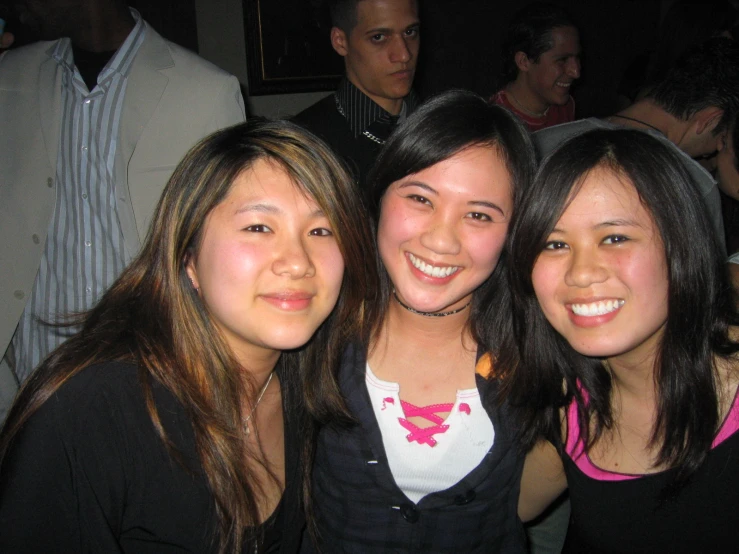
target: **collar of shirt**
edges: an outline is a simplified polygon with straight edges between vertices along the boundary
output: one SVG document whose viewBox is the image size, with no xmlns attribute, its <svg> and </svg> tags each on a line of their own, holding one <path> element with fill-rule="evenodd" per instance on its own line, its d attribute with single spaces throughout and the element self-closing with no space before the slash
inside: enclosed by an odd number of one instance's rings
<svg viewBox="0 0 739 554">
<path fill-rule="evenodd" d="M 338 109 L 347 120 L 355 138 L 361 135 L 371 125 L 376 122 L 384 123 L 390 125 L 397 123 L 400 116 L 393 116 L 381 107 L 345 78 L 340 83 L 335 95 L 336 104 Z M 414 110 L 418 102 L 415 92 L 411 91 L 404 99 L 401 115 L 408 114 Z"/>
<path fill-rule="evenodd" d="M 98 84 L 114 73 L 119 73 L 126 78 L 129 74 L 133 61 L 145 36 L 146 30 L 146 24 L 136 9 L 130 8 L 131 13 L 135 21 L 135 25 L 125 40 L 98 76 Z M 69 38 L 63 38 L 55 43 L 48 52 L 48 55 L 64 68 L 74 74 L 75 70 L 71 41 Z"/>
</svg>

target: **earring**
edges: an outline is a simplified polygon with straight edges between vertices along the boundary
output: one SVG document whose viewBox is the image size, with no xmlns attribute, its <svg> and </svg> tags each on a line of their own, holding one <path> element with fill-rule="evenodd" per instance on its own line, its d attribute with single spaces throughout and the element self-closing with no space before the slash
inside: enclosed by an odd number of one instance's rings
<svg viewBox="0 0 739 554">
<path fill-rule="evenodd" d="M 193 288 L 196 292 L 197 293 L 199 293 L 199 287 L 196 286 L 192 277 L 189 277 L 189 279 Z"/>
</svg>

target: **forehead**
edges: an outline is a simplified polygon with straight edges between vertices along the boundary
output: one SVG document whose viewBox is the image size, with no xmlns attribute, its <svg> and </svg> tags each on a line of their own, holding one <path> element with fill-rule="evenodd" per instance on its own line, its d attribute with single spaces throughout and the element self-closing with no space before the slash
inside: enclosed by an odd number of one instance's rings
<svg viewBox="0 0 739 554">
<path fill-rule="evenodd" d="M 415 0 L 360 0 L 357 5 L 357 23 L 354 30 L 364 31 L 368 29 L 380 28 L 403 29 L 418 22 L 418 15 L 417 4 Z"/>
<path fill-rule="evenodd" d="M 234 179 L 224 201 L 234 201 L 238 198 L 242 200 L 255 198 L 274 199 L 287 197 L 304 199 L 310 203 L 316 203 L 311 196 L 302 185 L 295 181 L 282 164 L 269 158 L 259 158 L 239 173 Z"/>
<path fill-rule="evenodd" d="M 407 176 L 393 184 L 396 185 L 409 182 L 421 182 L 430 186 L 439 194 L 450 193 L 454 198 L 466 201 L 466 196 L 471 195 L 483 198 L 489 196 L 499 196 L 510 201 L 512 194 L 512 188 L 511 177 L 505 160 L 496 146 L 468 146 L 452 156 L 418 172 Z"/>
<path fill-rule="evenodd" d="M 607 217 L 618 217 L 627 216 L 631 219 L 637 220 L 644 225 L 651 224 L 652 216 L 644 205 L 634 185 L 629 177 L 613 168 L 599 166 L 594 168 L 582 177 L 575 185 L 569 195 L 561 219 L 580 220 Z"/>
<path fill-rule="evenodd" d="M 580 51 L 579 34 L 576 28 L 571 26 L 561 27 L 554 27 L 550 32 L 552 47 L 547 53 L 552 53 L 556 55 L 578 55 Z"/>
</svg>

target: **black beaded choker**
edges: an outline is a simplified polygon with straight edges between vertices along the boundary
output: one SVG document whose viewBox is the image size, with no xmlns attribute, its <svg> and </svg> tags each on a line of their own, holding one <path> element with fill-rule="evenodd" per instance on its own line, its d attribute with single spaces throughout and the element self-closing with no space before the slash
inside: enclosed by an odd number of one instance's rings
<svg viewBox="0 0 739 554">
<path fill-rule="evenodd" d="M 471 305 L 471 301 L 461 307 L 457 309 L 445 312 L 424 312 L 416 310 L 409 306 L 405 304 L 400 300 L 395 291 L 393 291 L 393 295 L 396 301 L 404 308 L 410 312 L 419 315 L 427 317 L 443 317 L 456 314 L 460 312 L 466 308 Z"/>
</svg>

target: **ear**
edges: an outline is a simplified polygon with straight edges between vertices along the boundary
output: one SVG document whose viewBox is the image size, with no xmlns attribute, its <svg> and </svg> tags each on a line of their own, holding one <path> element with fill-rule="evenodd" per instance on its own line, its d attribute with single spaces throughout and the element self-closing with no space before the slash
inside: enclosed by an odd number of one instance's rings
<svg viewBox="0 0 739 554">
<path fill-rule="evenodd" d="M 693 116 L 696 127 L 696 134 L 699 135 L 707 131 L 712 132 L 720 121 L 723 115 L 723 110 L 717 107 L 709 107 L 701 110 Z"/>
<path fill-rule="evenodd" d="M 720 152 L 727 148 L 728 146 L 728 135 L 729 131 L 724 131 L 719 135 L 717 149 Z"/>
<path fill-rule="evenodd" d="M 516 65 L 521 72 L 527 72 L 529 69 L 531 63 L 527 55 L 521 51 L 517 51 L 514 56 L 514 60 Z"/>
<path fill-rule="evenodd" d="M 345 57 L 348 53 L 348 38 L 343 30 L 337 27 L 332 27 L 330 35 L 331 40 L 331 44 L 333 48 L 340 56 Z"/>
<path fill-rule="evenodd" d="M 191 283 L 193 288 L 197 291 L 199 291 L 200 287 L 194 261 L 194 257 L 192 254 L 188 253 L 183 261 L 185 268 L 185 270 Z"/>
</svg>

